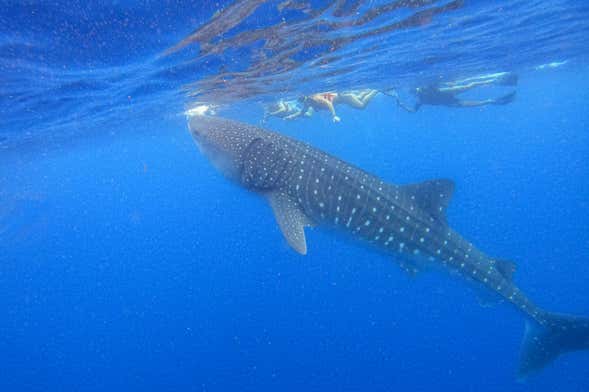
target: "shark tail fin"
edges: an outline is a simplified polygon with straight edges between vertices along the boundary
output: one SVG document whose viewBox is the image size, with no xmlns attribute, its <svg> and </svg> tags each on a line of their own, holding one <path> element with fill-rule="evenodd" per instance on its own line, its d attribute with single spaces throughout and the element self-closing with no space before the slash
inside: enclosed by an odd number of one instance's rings
<svg viewBox="0 0 589 392">
<path fill-rule="evenodd" d="M 583 350 L 589 350 L 589 318 L 567 315 L 551 313 L 544 314 L 544 322 L 540 324 L 530 320 L 526 322 L 526 327 L 522 347 L 520 365 L 518 374 L 521 378 L 525 378 L 528 374 L 541 369 L 561 354 L 567 352 Z"/>
</svg>

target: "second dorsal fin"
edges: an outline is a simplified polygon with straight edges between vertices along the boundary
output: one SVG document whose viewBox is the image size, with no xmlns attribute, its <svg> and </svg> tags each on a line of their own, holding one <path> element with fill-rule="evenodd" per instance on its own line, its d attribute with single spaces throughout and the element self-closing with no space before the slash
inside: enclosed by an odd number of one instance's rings
<svg viewBox="0 0 589 392">
<path fill-rule="evenodd" d="M 422 210 L 441 222 L 446 223 L 446 219 L 445 212 L 447 208 L 454 191 L 454 185 L 453 181 L 446 179 L 436 179 L 434 180 L 426 181 L 421 183 L 406 185 L 401 187 L 401 190 L 415 202 Z"/>
</svg>

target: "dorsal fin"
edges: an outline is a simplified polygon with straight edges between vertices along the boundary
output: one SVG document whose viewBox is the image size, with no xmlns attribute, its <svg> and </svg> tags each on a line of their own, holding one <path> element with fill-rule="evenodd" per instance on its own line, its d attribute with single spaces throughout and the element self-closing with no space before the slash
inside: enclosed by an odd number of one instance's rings
<svg viewBox="0 0 589 392">
<path fill-rule="evenodd" d="M 406 185 L 401 187 L 402 191 L 412 199 L 415 201 L 416 205 L 436 219 L 446 224 L 445 212 L 447 208 L 454 191 L 454 185 L 453 181 L 446 179 L 437 179 L 415 184 Z"/>
</svg>

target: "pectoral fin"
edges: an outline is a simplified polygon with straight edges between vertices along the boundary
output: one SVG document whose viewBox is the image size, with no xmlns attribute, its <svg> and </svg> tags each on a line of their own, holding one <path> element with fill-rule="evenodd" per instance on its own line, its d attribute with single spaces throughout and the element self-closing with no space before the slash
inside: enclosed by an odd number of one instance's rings
<svg viewBox="0 0 589 392">
<path fill-rule="evenodd" d="M 492 307 L 504 301 L 504 299 L 499 296 L 495 293 L 492 292 L 487 289 L 479 286 L 476 290 L 476 297 L 480 306 L 486 308 Z"/>
<path fill-rule="evenodd" d="M 402 260 L 398 262 L 400 267 L 409 277 L 413 278 L 417 276 L 422 270 L 417 264 L 417 263 L 410 261 L 406 260 Z"/>
<path fill-rule="evenodd" d="M 268 199 L 274 213 L 277 222 L 284 236 L 288 243 L 294 250 L 303 255 L 307 254 L 307 249 L 304 228 L 306 226 L 310 226 L 313 224 L 300 208 L 298 204 L 287 195 L 280 192 L 268 193 Z"/>
</svg>

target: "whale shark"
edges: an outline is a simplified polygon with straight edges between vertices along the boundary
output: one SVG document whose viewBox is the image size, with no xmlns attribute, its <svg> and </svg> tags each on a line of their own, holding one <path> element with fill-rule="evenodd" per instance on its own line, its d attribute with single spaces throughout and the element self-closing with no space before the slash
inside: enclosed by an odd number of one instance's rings
<svg viewBox="0 0 589 392">
<path fill-rule="evenodd" d="M 453 181 L 446 179 L 437 179 L 409 185 L 399 185 L 387 182 L 354 166 L 309 145 L 278 133 L 235 121 L 213 116 L 195 116 L 189 119 L 189 129 L 199 148 L 224 175 L 249 190 L 267 198 L 279 227 L 289 246 L 302 255 L 307 253 L 305 227 L 321 226 L 347 233 L 381 251 L 395 256 L 401 268 L 413 275 L 431 265 L 441 266 L 481 285 L 512 305 L 525 316 L 526 326 L 521 350 L 518 374 L 521 379 L 541 369 L 562 353 L 589 349 L 589 318 L 549 312 L 534 304 L 513 282 L 515 263 L 488 256 L 448 226 L 445 213 L 454 191 Z"/>
</svg>

